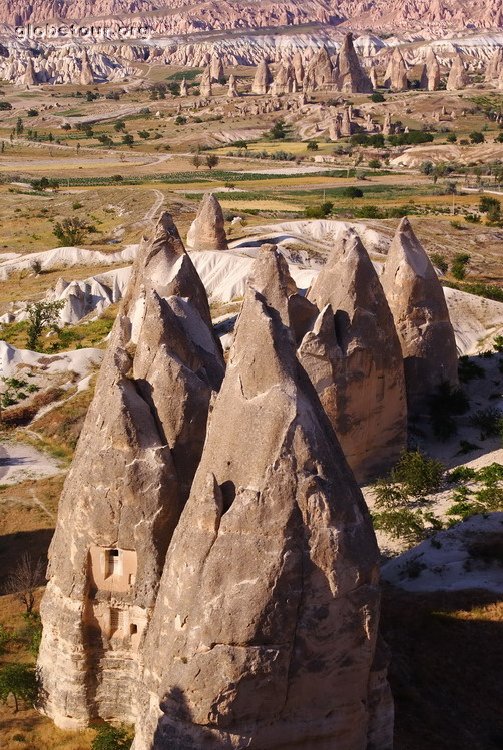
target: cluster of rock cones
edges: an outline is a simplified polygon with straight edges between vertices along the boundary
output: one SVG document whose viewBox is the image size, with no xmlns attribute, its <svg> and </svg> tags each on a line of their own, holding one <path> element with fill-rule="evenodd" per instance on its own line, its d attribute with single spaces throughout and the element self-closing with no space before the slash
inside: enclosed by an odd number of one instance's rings
<svg viewBox="0 0 503 750">
<path fill-rule="evenodd" d="M 361 478 L 389 466 L 405 444 L 407 409 L 420 410 L 429 391 L 442 380 L 456 381 L 456 350 L 442 291 L 431 264 L 405 219 L 391 248 L 382 285 L 358 236 L 350 233 L 336 249 L 306 297 L 298 293 L 283 255 L 273 246 L 262 247 L 248 284 L 227 366 L 213 331 L 206 293 L 168 213 L 162 215 L 151 241 L 143 243 L 99 376 L 94 397 L 61 498 L 56 531 L 50 550 L 49 582 L 42 603 L 43 638 L 40 651 L 41 707 L 60 727 L 81 727 L 99 719 L 136 723 L 135 750 L 254 748 L 261 750 L 386 750 L 392 747 L 393 705 L 386 677 L 386 649 L 378 637 L 379 601 L 378 551 L 371 520 L 353 471 Z"/>
</svg>

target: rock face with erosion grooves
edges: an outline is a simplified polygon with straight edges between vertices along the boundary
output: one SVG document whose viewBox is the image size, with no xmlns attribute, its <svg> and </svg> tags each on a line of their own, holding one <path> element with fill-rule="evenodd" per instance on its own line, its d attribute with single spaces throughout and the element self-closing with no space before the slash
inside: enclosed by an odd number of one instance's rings
<svg viewBox="0 0 503 750">
<path fill-rule="evenodd" d="M 426 253 L 413 231 L 408 219 L 404 218 L 398 228 L 389 250 L 382 279 L 383 287 L 394 318 L 403 353 L 409 413 L 416 416 L 427 408 L 428 399 L 444 380 L 455 386 L 458 382 L 458 360 L 455 339 L 442 286 Z"/>
<path fill-rule="evenodd" d="M 307 295 L 320 311 L 319 316 L 299 347 L 298 355 L 315 388 L 335 430 L 346 457 L 358 480 L 364 481 L 383 473 L 393 465 L 406 445 L 407 431 L 407 408 L 402 353 L 391 312 L 371 259 L 356 233 L 348 232 L 338 243 Z"/>
<path fill-rule="evenodd" d="M 427 52 L 425 66 L 425 83 L 424 87 L 429 91 L 435 91 L 439 89 L 441 78 L 441 72 L 439 62 L 434 52 L 430 47 Z"/>
<path fill-rule="evenodd" d="M 199 87 L 201 97 L 206 98 L 210 98 L 212 95 L 212 81 L 210 67 L 208 64 L 203 71 Z"/>
<path fill-rule="evenodd" d="M 155 610 L 145 644 L 143 681 L 147 688 L 134 746 L 136 750 L 255 748 L 259 750 L 322 750 L 367 748 L 369 736 L 377 750 L 391 747 L 392 708 L 381 662 L 375 660 L 379 604 L 378 552 L 368 512 L 317 396 L 297 360 L 292 336 L 274 305 L 286 308 L 279 289 L 259 270 L 254 272 L 271 298 L 248 286 L 224 383 L 214 405 L 203 454 L 188 501 L 170 545 Z"/>
<path fill-rule="evenodd" d="M 93 72 L 86 49 L 83 50 L 81 65 L 81 72 L 80 81 L 81 85 L 90 85 L 94 83 L 94 76 Z"/>
<path fill-rule="evenodd" d="M 210 64 L 210 78 L 212 83 L 218 83 L 224 79 L 224 68 L 222 60 L 218 54 L 214 54 L 211 59 Z"/>
<path fill-rule="evenodd" d="M 500 76 L 503 72 L 503 47 L 498 47 L 490 59 L 487 66 L 485 74 L 485 81 L 489 83 L 497 83 Z"/>
<path fill-rule="evenodd" d="M 259 95 L 266 95 L 268 92 L 273 79 L 271 71 L 267 62 L 263 59 L 258 65 L 252 85 L 252 93 Z"/>
<path fill-rule="evenodd" d="M 408 90 L 407 68 L 403 57 L 399 48 L 395 47 L 386 69 L 384 85 L 394 91 L 398 92 Z"/>
<path fill-rule="evenodd" d="M 150 243 L 144 242 L 137 258 L 123 306 L 116 321 L 71 468 L 61 496 L 55 534 L 50 548 L 49 581 L 41 606 L 43 632 L 39 662 L 44 711 L 61 727 L 82 727 L 97 719 L 134 722 L 137 708 L 139 653 L 154 602 L 168 544 L 185 502 L 202 451 L 210 399 L 223 378 L 223 360 L 209 324 L 209 309 L 204 289 L 168 214 L 163 214 Z"/>
<path fill-rule="evenodd" d="M 461 90 L 465 88 L 469 85 L 469 77 L 459 52 L 456 52 L 451 69 L 450 70 L 446 85 L 446 90 L 451 91 Z"/>
<path fill-rule="evenodd" d="M 327 49 L 325 46 L 322 46 L 312 59 L 306 70 L 304 81 L 304 87 L 305 91 L 315 91 L 321 89 L 329 89 L 333 87 L 334 83 L 335 73 L 333 64 Z"/>
<path fill-rule="evenodd" d="M 227 250 L 228 248 L 225 230 L 223 213 L 220 205 L 214 194 L 208 193 L 203 199 L 200 205 L 197 215 L 190 228 L 187 235 L 187 242 L 188 246 L 196 250 Z"/>
<path fill-rule="evenodd" d="M 345 35 L 343 44 L 339 53 L 338 64 L 339 65 L 337 87 L 340 91 L 348 93 L 370 93 L 374 90 L 371 80 L 363 70 L 361 66 L 353 44 L 353 37 L 351 33 Z"/>
</svg>

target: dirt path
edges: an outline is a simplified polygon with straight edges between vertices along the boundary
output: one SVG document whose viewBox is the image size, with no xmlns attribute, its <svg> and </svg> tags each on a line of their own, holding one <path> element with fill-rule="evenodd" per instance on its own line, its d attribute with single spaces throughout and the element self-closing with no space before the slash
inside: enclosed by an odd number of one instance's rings
<svg viewBox="0 0 503 750">
<path fill-rule="evenodd" d="M 32 447 L 21 443 L 6 443 L 0 444 L 0 483 L 11 485 L 31 478 L 35 479 L 52 476 L 59 474 L 61 470 L 56 461 Z"/>
</svg>

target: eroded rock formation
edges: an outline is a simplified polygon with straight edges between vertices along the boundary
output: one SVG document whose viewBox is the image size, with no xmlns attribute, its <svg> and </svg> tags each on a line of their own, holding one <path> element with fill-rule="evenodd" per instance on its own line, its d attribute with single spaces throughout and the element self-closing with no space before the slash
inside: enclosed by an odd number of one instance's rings
<svg viewBox="0 0 503 750">
<path fill-rule="evenodd" d="M 334 67 L 328 51 L 326 47 L 322 46 L 314 56 L 306 69 L 304 81 L 304 87 L 306 91 L 310 90 L 314 91 L 322 89 L 330 89 L 335 83 L 335 78 Z"/>
<path fill-rule="evenodd" d="M 446 84 L 446 90 L 451 91 L 461 90 L 469 85 L 469 77 L 460 54 L 456 51 Z"/>
<path fill-rule="evenodd" d="M 210 98 L 212 95 L 212 79 L 211 74 L 210 67 L 208 64 L 203 71 L 199 85 L 199 89 L 201 97 L 206 98 Z"/>
<path fill-rule="evenodd" d="M 381 474 L 393 465 L 406 445 L 407 429 L 407 407 L 401 346 L 395 328 L 392 314 L 370 257 L 356 233 L 350 231 L 336 245 L 309 292 L 308 299 L 316 305 L 320 312 L 312 328 L 305 336 L 299 348 L 299 358 L 315 387 L 339 439 L 345 455 L 358 480 L 363 481 Z"/>
<path fill-rule="evenodd" d="M 338 70 L 337 87 L 340 91 L 348 93 L 370 93 L 374 90 L 371 80 L 363 70 L 360 63 L 354 47 L 352 34 L 348 33 L 345 37 L 339 53 L 338 62 Z"/>
<path fill-rule="evenodd" d="M 403 57 L 399 48 L 395 47 L 388 64 L 385 74 L 385 78 L 384 85 L 394 91 L 398 92 L 408 90 L 407 68 Z"/>
<path fill-rule="evenodd" d="M 192 223 L 187 235 L 187 244 L 192 248 L 196 250 L 226 250 L 228 247 L 224 224 L 224 219 L 222 209 L 217 199 L 212 193 L 207 193 L 203 199 L 200 205 L 196 218 Z"/>
<path fill-rule="evenodd" d="M 252 85 L 252 93 L 259 95 L 266 95 L 273 80 L 273 77 L 267 61 L 263 60 L 258 65 Z"/>
<path fill-rule="evenodd" d="M 442 286 L 426 253 L 415 235 L 408 219 L 404 218 L 398 228 L 389 250 L 382 279 L 383 286 L 395 323 L 403 354 L 409 413 L 414 416 L 423 412 L 427 407 L 429 398 L 444 380 L 455 386 L 458 382 L 458 360 L 455 339 Z"/>
<path fill-rule="evenodd" d="M 368 512 L 317 396 L 297 360 L 291 331 L 283 324 L 286 305 L 282 290 L 275 285 L 277 263 L 272 257 L 273 279 L 259 271 L 263 293 L 250 286 L 246 293 L 223 386 L 215 402 L 203 454 L 188 501 L 170 545 L 155 610 L 145 644 L 143 681 L 146 688 L 134 746 L 136 750 L 227 748 L 347 750 L 367 747 L 370 736 L 377 750 L 391 747 L 389 690 L 382 678 L 382 663 L 375 659 L 379 605 L 377 548 Z"/>
<path fill-rule="evenodd" d="M 120 313 L 112 330 L 111 339 L 60 502 L 55 534 L 50 548 L 49 581 L 41 606 L 43 634 L 38 663 L 43 691 L 43 709 L 61 727 L 84 727 L 97 718 L 133 722 L 137 712 L 139 652 L 156 595 L 167 548 L 185 502 L 203 449 L 210 398 L 222 381 L 224 367 L 220 347 L 213 334 L 205 290 L 181 242 L 169 214 L 162 215 L 152 240 L 142 245 Z"/>
</svg>

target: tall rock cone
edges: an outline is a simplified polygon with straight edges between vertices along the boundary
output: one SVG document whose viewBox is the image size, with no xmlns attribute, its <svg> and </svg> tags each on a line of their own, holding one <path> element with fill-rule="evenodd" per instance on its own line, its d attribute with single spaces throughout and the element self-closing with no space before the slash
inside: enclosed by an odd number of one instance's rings
<svg viewBox="0 0 503 750">
<path fill-rule="evenodd" d="M 90 85 L 94 83 L 94 76 L 92 68 L 89 59 L 88 54 L 86 48 L 83 51 L 81 62 L 81 66 L 80 81 L 81 85 Z"/>
<path fill-rule="evenodd" d="M 374 90 L 370 79 L 361 67 L 357 54 L 354 48 L 352 33 L 348 33 L 345 37 L 339 53 L 339 68 L 337 86 L 340 91 L 348 93 L 370 93 Z"/>
<path fill-rule="evenodd" d="M 416 415 L 425 410 L 429 398 L 444 380 L 456 386 L 458 382 L 458 362 L 455 338 L 442 286 L 426 253 L 413 231 L 408 219 L 404 218 L 398 228 L 390 248 L 381 280 L 395 323 L 403 352 L 409 414 Z"/>
<path fill-rule="evenodd" d="M 497 83 L 501 73 L 503 72 L 503 47 L 498 47 L 490 59 L 486 68 L 485 77 L 485 81 L 489 83 Z"/>
<path fill-rule="evenodd" d="M 438 60 L 432 48 L 430 46 L 427 51 L 425 64 L 426 70 L 426 87 L 428 91 L 435 91 L 439 89 L 441 78 L 441 72 Z"/>
<path fill-rule="evenodd" d="M 227 96 L 230 98 L 234 98 L 239 97 L 239 93 L 237 87 L 235 76 L 232 73 L 229 77 L 228 85 L 228 89 Z"/>
<path fill-rule="evenodd" d="M 334 66 L 329 54 L 327 48 L 323 45 L 314 56 L 310 62 L 305 72 L 304 85 L 305 91 L 315 91 L 321 89 L 331 89 L 335 82 L 335 75 Z"/>
<path fill-rule="evenodd" d="M 179 242 L 169 215 L 162 216 L 151 244 L 144 243 L 134 268 L 128 292 L 114 328 L 60 502 L 56 529 L 49 553 L 48 585 L 41 606 L 43 633 L 38 662 L 42 691 L 42 708 L 61 727 L 82 727 L 97 719 L 133 722 L 137 711 L 139 652 L 155 600 L 167 548 L 187 497 L 203 446 L 210 400 L 223 375 L 223 362 L 211 333 L 198 311 L 199 300 L 188 287 L 190 270 L 174 245 Z"/>
<path fill-rule="evenodd" d="M 23 78 L 23 83 L 28 86 L 35 85 L 37 84 L 37 79 L 34 67 L 33 59 L 30 55 L 28 58 L 27 65 Z"/>
<path fill-rule="evenodd" d="M 408 89 L 407 68 L 403 57 L 399 48 L 396 46 L 389 61 L 385 74 L 384 85 L 394 91 L 404 91 Z"/>
<path fill-rule="evenodd" d="M 268 92 L 273 80 L 272 73 L 266 60 L 262 60 L 258 65 L 251 88 L 252 93 L 258 95 L 266 95 Z"/>
<path fill-rule="evenodd" d="M 446 90 L 451 91 L 461 90 L 467 87 L 470 82 L 469 77 L 460 54 L 456 51 L 446 85 Z"/>
<path fill-rule="evenodd" d="M 224 79 L 224 70 L 223 63 L 219 55 L 215 53 L 212 57 L 210 63 L 210 77 L 212 83 L 218 83 Z"/>
<path fill-rule="evenodd" d="M 349 464 L 358 480 L 364 481 L 383 473 L 393 465 L 406 445 L 407 429 L 406 393 L 401 348 L 390 309 L 372 262 L 357 234 L 352 231 L 340 239 L 307 296 L 321 311 L 313 327 L 305 336 L 299 348 L 298 355 L 314 386 L 334 428 Z"/>
<path fill-rule="evenodd" d="M 196 218 L 189 229 L 187 236 L 187 242 L 188 246 L 196 250 L 228 250 L 228 245 L 225 230 L 223 213 L 220 204 L 216 198 L 212 193 L 207 193 L 203 199 L 198 210 Z"/>
<path fill-rule="evenodd" d="M 204 69 L 202 73 L 199 88 L 200 93 L 201 97 L 206 98 L 210 98 L 212 95 L 212 80 L 210 68 L 210 65 L 207 65 Z"/>
<path fill-rule="evenodd" d="M 367 747 L 367 740 L 383 714 L 379 711 L 369 716 L 373 680 L 379 607 L 378 552 L 367 509 L 316 395 L 295 356 L 292 336 L 265 295 L 250 286 L 246 293 L 223 386 L 215 402 L 201 462 L 188 501 L 170 545 L 157 602 L 145 645 L 143 683 L 149 687 L 138 724 L 134 750 L 215 749 L 298 750 L 353 750 Z M 382 735 L 375 748 L 391 747 L 391 722 L 387 722 L 387 738 Z"/>
</svg>

